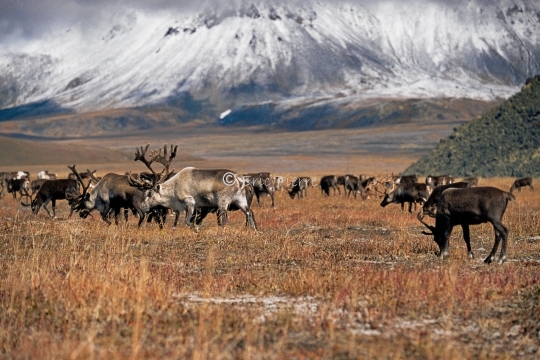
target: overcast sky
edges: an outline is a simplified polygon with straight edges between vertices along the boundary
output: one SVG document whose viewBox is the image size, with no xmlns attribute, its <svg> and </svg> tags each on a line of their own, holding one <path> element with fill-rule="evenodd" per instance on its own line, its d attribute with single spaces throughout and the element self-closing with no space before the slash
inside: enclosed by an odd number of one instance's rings
<svg viewBox="0 0 540 360">
<path fill-rule="evenodd" d="M 256 3 L 261 1 L 243 0 L 0 0 L 0 43 L 14 39 L 24 39 L 37 37 L 54 28 L 65 28 L 80 23 L 89 26 L 104 19 L 105 15 L 113 13 L 125 7 L 137 7 L 146 11 L 173 9 L 187 12 L 208 7 L 214 7 L 225 3 L 229 4 L 233 1 L 240 2 L 252 2 Z M 336 3 L 351 2 L 365 4 L 378 4 L 381 0 L 318 0 L 319 1 Z M 402 5 L 405 1 L 410 2 L 427 1 L 432 2 L 451 3 L 464 2 L 468 0 L 382 0 L 383 1 L 393 1 Z M 286 4 L 315 2 L 316 0 L 269 0 L 272 5 L 278 2 L 285 2 Z"/>
</svg>

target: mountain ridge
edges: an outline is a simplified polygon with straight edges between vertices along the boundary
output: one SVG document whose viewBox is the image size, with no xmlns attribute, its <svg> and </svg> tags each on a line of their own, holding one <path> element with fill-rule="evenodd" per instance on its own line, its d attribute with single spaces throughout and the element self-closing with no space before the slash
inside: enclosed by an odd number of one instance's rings
<svg viewBox="0 0 540 360">
<path fill-rule="evenodd" d="M 517 91 L 526 78 L 540 72 L 540 4 L 530 0 L 513 1 L 499 0 L 489 4 L 479 1 L 446 4 L 436 1 L 420 1 L 414 3 L 384 2 L 370 6 L 356 3 L 268 4 L 241 2 L 239 6 L 231 5 L 189 14 L 178 12 L 147 12 L 131 9 L 114 14 L 90 30 L 73 26 L 14 47 L 3 44 L 0 54 L 0 110 L 46 101 L 53 102 L 63 109 L 82 111 L 175 103 L 177 99 L 188 96 L 214 108 L 215 116 L 229 109 L 272 101 L 284 106 L 292 99 L 307 103 L 311 98 L 344 96 L 349 102 L 364 102 L 374 98 L 390 97 L 398 99 L 446 97 L 485 100 L 506 98 Z"/>
</svg>

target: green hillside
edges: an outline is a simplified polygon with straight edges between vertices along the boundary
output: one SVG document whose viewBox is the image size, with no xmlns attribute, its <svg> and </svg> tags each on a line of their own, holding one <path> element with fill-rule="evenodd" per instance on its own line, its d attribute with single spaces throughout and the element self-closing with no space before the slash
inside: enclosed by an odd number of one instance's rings
<svg viewBox="0 0 540 360">
<path fill-rule="evenodd" d="M 408 168 L 404 173 L 429 174 L 450 174 L 454 176 L 475 176 L 484 177 L 507 176 L 517 177 L 526 176 L 540 176 L 540 75 L 527 80 L 520 92 L 483 115 L 460 126 L 447 139 L 442 139 L 434 149 Z"/>
</svg>

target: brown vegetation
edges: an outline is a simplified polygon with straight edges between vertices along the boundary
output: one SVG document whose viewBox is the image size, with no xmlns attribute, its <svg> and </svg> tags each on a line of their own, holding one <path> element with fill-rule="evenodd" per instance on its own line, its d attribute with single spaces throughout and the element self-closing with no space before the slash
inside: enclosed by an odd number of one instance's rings
<svg viewBox="0 0 540 360">
<path fill-rule="evenodd" d="M 85 219 L 68 219 L 67 203 L 59 204 L 59 220 L 53 221 L 44 214 L 35 216 L 9 197 L 0 200 L 0 356 L 4 358 L 130 358 L 134 359 L 173 358 L 422 358 L 426 359 L 501 358 L 538 358 L 540 351 L 540 239 L 537 228 L 540 221 L 540 192 L 527 192 L 509 205 L 503 220 L 509 229 L 508 261 L 501 265 L 485 265 L 482 261 L 494 242 L 491 224 L 471 227 L 472 246 L 477 258 L 470 261 L 458 228 L 452 236 L 450 258 L 440 261 L 434 254 L 438 245 L 420 233 L 424 229 L 414 214 L 402 213 L 398 205 L 381 209 L 378 199 L 356 200 L 335 196 L 323 197 L 317 189 L 308 189 L 308 198 L 292 201 L 285 192 L 277 194 L 275 211 L 270 206 L 270 198 L 262 198 L 263 205 L 252 207 L 261 230 L 260 234 L 244 227 L 244 215 L 231 212 L 228 227 L 218 228 L 211 214 L 197 234 L 184 225 L 174 230 L 170 218 L 161 232 L 156 224 L 146 224 L 139 229 L 135 218 L 116 226 L 105 226 L 97 214 Z M 481 179 L 482 184 L 508 189 L 513 179 Z"/>
</svg>

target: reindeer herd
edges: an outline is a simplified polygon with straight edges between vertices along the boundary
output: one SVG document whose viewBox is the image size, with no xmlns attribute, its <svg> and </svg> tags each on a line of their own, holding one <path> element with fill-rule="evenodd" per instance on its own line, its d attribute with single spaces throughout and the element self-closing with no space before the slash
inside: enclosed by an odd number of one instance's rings
<svg viewBox="0 0 540 360">
<path fill-rule="evenodd" d="M 68 179 L 57 179 L 56 175 L 43 171 L 38 174 L 38 179 L 29 182 L 29 173 L 24 171 L 0 173 L 1 181 L 0 198 L 11 192 L 15 200 L 19 194 L 22 206 L 29 206 L 36 216 L 42 206 L 50 217 L 56 218 L 56 200 L 67 200 L 70 207 L 70 218 L 75 211 L 84 219 L 93 211 L 99 212 L 103 221 L 110 225 L 112 216 L 117 224 L 122 211 L 126 219 L 130 211 L 139 218 L 139 227 L 144 220 L 155 221 L 162 227 L 170 210 L 175 214 L 175 228 L 181 214 L 185 212 L 184 223 L 196 230 L 208 214 L 215 212 L 219 226 L 227 225 L 229 211 L 241 211 L 245 216 L 247 226 L 257 231 L 257 226 L 251 205 L 254 197 L 260 202 L 261 196 L 268 195 L 274 209 L 276 192 L 285 189 L 292 199 L 306 197 L 308 188 L 318 186 L 323 196 L 340 196 L 343 189 L 343 195 L 348 198 L 352 195 L 355 199 L 358 193 L 363 201 L 371 196 L 382 199 L 380 204 L 383 208 L 392 203 L 400 204 L 403 212 L 406 202 L 410 213 L 418 205 L 423 207 L 416 217 L 431 232 L 422 232 L 427 235 L 432 235 L 439 248 L 438 257 L 443 258 L 448 256 L 448 244 L 450 235 L 454 226 L 461 225 L 469 257 L 474 257 L 470 244 L 469 226 L 488 222 L 492 224 L 495 234 L 495 241 L 492 251 L 484 261 L 490 264 L 494 259 L 498 246 L 502 243 L 498 261 L 503 262 L 506 258 L 508 231 L 501 221 L 509 201 L 516 199 L 511 192 L 527 185 L 533 192 L 532 177 L 516 179 L 508 192 L 492 187 L 478 187 L 478 178 L 466 178 L 458 182 L 450 175 L 427 176 L 424 183 L 420 183 L 416 175 L 378 177 L 350 174 L 341 176 L 327 175 L 318 179 L 305 176 L 295 178 L 289 183 L 289 179 L 266 172 L 242 174 L 226 169 L 200 169 L 188 167 L 176 172 L 169 168 L 176 155 L 178 146 L 163 147 L 148 153 L 149 146 L 136 148 L 135 160 L 143 163 L 150 172 L 118 174 L 109 173 L 100 178 L 95 176 L 95 171 L 78 172 L 75 165 L 67 167 L 71 170 Z M 425 215 L 435 219 L 435 225 L 430 225 L 424 221 Z M 47 207 L 48 203 L 52 203 L 52 214 Z"/>
</svg>

